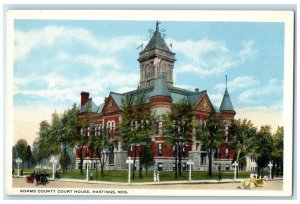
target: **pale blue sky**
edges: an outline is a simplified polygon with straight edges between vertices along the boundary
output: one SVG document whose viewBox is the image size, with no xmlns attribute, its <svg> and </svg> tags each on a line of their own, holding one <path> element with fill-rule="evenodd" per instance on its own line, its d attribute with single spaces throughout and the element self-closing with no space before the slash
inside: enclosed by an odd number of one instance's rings
<svg viewBox="0 0 300 204">
<path fill-rule="evenodd" d="M 97 105 L 101 104 L 110 91 L 121 92 L 132 90 L 138 86 L 139 76 L 139 65 L 137 61 L 139 50 L 135 49 L 142 43 L 146 46 L 150 36 L 148 29 L 155 30 L 155 21 L 111 21 L 15 20 L 14 61 L 14 106 L 19 108 L 31 108 L 37 106 L 49 107 L 52 111 L 65 109 L 75 103 L 79 104 L 81 91 L 89 91 Z M 225 88 L 225 75 L 228 75 L 228 89 L 233 105 L 237 112 L 242 111 L 249 111 L 249 115 L 255 111 L 282 112 L 283 86 L 284 40 L 284 23 L 207 22 L 180 22 L 162 21 L 159 29 L 164 29 L 165 39 L 168 44 L 172 43 L 176 58 L 174 70 L 175 85 L 192 90 L 197 87 L 201 90 L 207 90 L 212 102 L 219 107 Z"/>
</svg>

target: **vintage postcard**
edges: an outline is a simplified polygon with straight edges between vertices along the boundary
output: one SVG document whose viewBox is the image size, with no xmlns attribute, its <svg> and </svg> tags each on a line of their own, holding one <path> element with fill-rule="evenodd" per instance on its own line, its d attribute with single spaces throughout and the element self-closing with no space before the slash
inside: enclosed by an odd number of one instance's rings
<svg viewBox="0 0 300 204">
<path fill-rule="evenodd" d="M 7 37 L 6 100 L 6 194 L 11 195 L 42 195 L 145 196 L 292 196 L 293 128 L 294 13 L 290 11 L 220 11 L 176 10 L 11 10 L 7 14 Z"/>
</svg>

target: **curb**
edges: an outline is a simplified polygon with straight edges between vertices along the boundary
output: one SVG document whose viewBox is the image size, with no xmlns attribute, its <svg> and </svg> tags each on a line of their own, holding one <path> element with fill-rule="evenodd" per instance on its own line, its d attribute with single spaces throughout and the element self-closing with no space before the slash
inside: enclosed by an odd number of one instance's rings
<svg viewBox="0 0 300 204">
<path fill-rule="evenodd" d="M 247 178 L 243 178 L 245 179 L 238 179 L 234 180 L 232 179 L 228 179 L 220 181 L 216 180 L 195 180 L 190 182 L 188 181 L 174 181 L 154 182 L 142 182 L 130 183 L 130 184 L 122 182 L 118 182 L 102 181 L 90 181 L 75 179 L 55 179 L 55 181 L 72 182 L 82 183 L 99 184 L 119 185 L 127 186 L 129 185 L 133 186 L 135 185 L 139 186 L 144 185 L 164 185 L 183 184 L 213 184 L 232 183 L 239 183 Z M 272 180 L 271 181 L 279 180 L 283 180 L 283 178 L 276 178 Z"/>
</svg>

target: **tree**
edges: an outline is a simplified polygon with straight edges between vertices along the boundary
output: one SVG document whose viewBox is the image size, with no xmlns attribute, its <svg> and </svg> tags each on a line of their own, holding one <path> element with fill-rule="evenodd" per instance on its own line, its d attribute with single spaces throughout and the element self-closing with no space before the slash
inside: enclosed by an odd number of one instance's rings
<svg viewBox="0 0 300 204">
<path fill-rule="evenodd" d="M 153 165 L 155 164 L 154 156 L 151 150 L 151 146 L 148 144 L 147 143 L 144 147 L 144 149 L 141 154 L 140 159 L 140 165 L 144 166 L 144 167 L 146 170 L 146 176 L 147 174 L 148 168 Z"/>
<path fill-rule="evenodd" d="M 86 104 L 85 111 L 81 116 L 80 114 L 80 118 L 78 121 L 78 125 L 79 135 L 77 132 L 76 144 L 78 148 L 77 153 L 79 154 L 80 162 L 80 170 L 82 176 L 83 174 L 83 164 L 84 158 L 83 151 L 84 147 L 88 142 L 89 141 L 88 136 L 90 134 L 89 132 L 92 128 L 93 126 L 91 118 L 92 118 L 91 105 L 89 102 Z"/>
<path fill-rule="evenodd" d="M 205 148 L 206 149 L 209 161 L 208 168 L 208 175 L 212 177 L 212 158 L 213 152 L 217 150 L 219 147 L 223 139 L 224 135 L 224 126 L 222 118 L 219 115 L 215 114 L 211 114 L 205 124 L 202 127 L 198 128 L 198 130 L 201 136 L 200 136 L 202 143 L 202 144 Z"/>
<path fill-rule="evenodd" d="M 24 169 L 24 164 L 26 160 L 27 156 L 26 158 L 27 154 L 27 149 L 28 145 L 26 140 L 24 139 L 19 139 L 16 144 L 15 146 L 17 153 L 17 157 L 21 159 L 23 162 L 23 167 Z"/>
<path fill-rule="evenodd" d="M 119 136 L 122 143 L 124 147 L 129 148 L 133 148 L 133 154 L 134 152 L 133 161 L 133 167 L 135 167 L 136 158 L 138 153 L 137 148 L 138 145 L 143 146 L 148 140 L 150 135 L 154 134 L 154 124 L 153 126 L 154 117 L 153 113 L 150 111 L 150 107 L 145 102 L 144 94 L 140 94 L 142 95 L 137 96 L 135 102 L 129 95 L 122 99 L 122 103 L 121 107 L 123 111 L 122 114 L 122 120 L 119 126 Z M 132 170 L 132 179 L 136 178 L 135 177 L 135 168 Z M 142 176 L 140 168 L 140 177 Z M 141 154 L 141 148 L 140 151 Z"/>
<path fill-rule="evenodd" d="M 33 160 L 32 153 L 30 145 L 27 146 L 26 155 L 26 159 L 25 159 L 27 162 L 27 168 L 30 168 L 31 164 Z"/>
<path fill-rule="evenodd" d="M 251 121 L 246 119 L 239 119 L 234 121 L 232 134 L 231 147 L 236 150 L 236 155 L 234 159 L 238 162 L 240 169 L 244 169 L 246 165 L 246 154 L 247 156 L 246 147 L 246 142 L 249 138 L 253 137 L 256 133 L 256 129 L 253 125 Z"/>
<path fill-rule="evenodd" d="M 175 150 L 175 178 L 178 178 L 178 171 L 181 177 L 181 170 L 182 164 L 181 166 L 182 152 L 184 147 L 188 142 L 188 140 L 192 137 L 193 129 L 195 128 L 194 121 L 194 116 L 193 107 L 191 103 L 185 99 L 181 99 L 178 103 L 173 105 L 170 112 L 164 115 L 164 119 L 166 126 L 165 136 L 167 140 L 168 145 L 173 147 Z M 178 160 L 178 165 L 177 163 Z"/>
<path fill-rule="evenodd" d="M 255 156 L 257 165 L 257 170 L 258 174 L 263 176 L 263 168 L 266 167 L 271 159 L 272 149 L 272 140 L 271 127 L 269 126 L 261 126 L 260 130 L 252 137 L 247 140 L 247 149 L 248 153 L 252 156 Z"/>
<path fill-rule="evenodd" d="M 133 109 L 134 124 L 135 128 L 133 129 L 136 136 L 136 140 L 134 150 L 134 161 L 133 166 L 135 166 L 135 162 L 137 154 L 137 144 L 141 145 L 140 146 L 140 151 L 139 149 L 140 155 L 140 159 L 142 154 L 145 149 L 145 145 L 149 140 L 149 136 L 154 134 L 154 114 L 150 111 L 150 106 L 146 104 L 145 100 L 144 95 L 138 95 L 136 99 Z M 140 160 L 139 171 L 139 178 L 142 178 L 142 167 L 141 162 Z M 133 174 L 133 179 L 134 177 L 134 172 Z"/>
<path fill-rule="evenodd" d="M 111 139 L 110 141 L 108 134 L 108 130 L 105 128 L 103 128 L 101 127 L 99 135 L 95 135 L 94 144 L 91 146 L 94 146 L 96 151 L 99 156 L 100 160 L 101 176 L 104 176 L 104 167 L 107 161 L 110 151 L 113 146 L 113 143 Z"/>
<path fill-rule="evenodd" d="M 49 134 L 46 142 L 49 150 L 49 154 L 48 156 L 52 155 L 56 155 L 60 153 L 60 144 L 59 139 L 62 134 L 62 129 L 60 116 L 56 111 L 52 114 L 50 130 L 50 134 Z"/>
<path fill-rule="evenodd" d="M 284 128 L 282 127 L 278 127 L 275 134 L 273 134 L 273 148 L 272 157 L 273 167 L 272 171 L 274 171 L 275 167 L 276 169 L 277 178 L 279 175 L 279 169 L 283 170 L 283 132 Z"/>
<path fill-rule="evenodd" d="M 67 150 L 68 147 L 74 148 L 76 139 L 78 124 L 78 120 L 77 115 L 78 109 L 76 105 L 77 104 L 73 104 L 72 108 L 65 111 L 64 112 L 61 117 L 60 122 L 60 128 L 59 143 L 60 143 L 62 147 L 61 152 L 61 160 L 60 160 L 63 167 L 63 173 L 67 172 L 69 161 L 69 156 Z"/>
</svg>

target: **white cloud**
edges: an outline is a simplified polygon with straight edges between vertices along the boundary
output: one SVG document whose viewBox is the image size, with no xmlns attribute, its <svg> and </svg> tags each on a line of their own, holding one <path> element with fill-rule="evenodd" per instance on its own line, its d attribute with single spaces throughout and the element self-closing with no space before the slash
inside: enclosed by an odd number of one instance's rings
<svg viewBox="0 0 300 204">
<path fill-rule="evenodd" d="M 86 47 L 94 48 L 101 52 L 106 53 L 113 53 L 121 50 L 130 45 L 137 46 L 141 42 L 145 41 L 144 37 L 135 35 L 125 36 L 109 39 L 101 39 L 97 38 L 91 33 L 87 29 L 69 27 L 61 26 L 48 26 L 41 29 L 26 32 L 18 30 L 15 30 L 15 39 L 14 43 L 15 47 L 14 52 L 14 59 L 17 60 L 23 59 L 27 57 L 31 50 L 37 47 L 45 47 L 53 46 L 58 43 L 59 39 L 63 43 L 74 43 L 74 41 L 84 43 Z"/>
<path fill-rule="evenodd" d="M 208 93 L 210 99 L 212 103 L 213 104 L 219 108 L 220 105 L 223 97 L 223 95 L 219 93 L 215 94 Z"/>
<path fill-rule="evenodd" d="M 252 87 L 258 85 L 259 83 L 254 77 L 250 76 L 240 76 L 236 78 L 230 81 L 229 81 L 227 86 L 230 91 L 233 91 L 238 89 Z M 219 83 L 215 85 L 215 89 L 220 92 L 224 91 L 226 86 L 225 83 Z"/>
<path fill-rule="evenodd" d="M 244 48 L 240 50 L 238 54 L 239 58 L 239 61 L 242 63 L 246 61 L 246 60 L 250 58 L 250 59 L 254 57 L 257 52 L 257 50 L 255 49 L 253 49 L 254 41 L 250 41 L 252 40 L 248 41 L 243 41 L 242 43 L 243 47 Z"/>
<path fill-rule="evenodd" d="M 50 74 L 43 77 L 41 78 L 44 80 L 48 83 L 48 89 L 51 89 L 60 87 L 64 87 L 68 82 L 66 79 L 61 76 L 53 74 L 54 73 L 50 73 Z"/>
<path fill-rule="evenodd" d="M 123 86 L 119 88 L 114 92 L 121 93 L 125 93 L 136 89 L 138 87 L 130 86 Z"/>
<path fill-rule="evenodd" d="M 173 39 L 168 39 L 168 41 L 171 41 L 173 45 L 172 47 L 174 52 L 178 53 L 180 52 L 190 60 L 191 60 L 196 63 L 205 63 L 201 61 L 203 57 L 211 55 L 212 53 L 215 55 L 225 54 L 229 51 L 224 42 L 220 41 L 214 41 L 206 39 L 204 39 L 196 41 L 189 40 L 183 41 L 177 41 Z"/>
<path fill-rule="evenodd" d="M 282 94 L 283 88 L 283 83 L 279 81 L 276 79 L 270 79 L 266 85 L 261 87 L 251 88 L 241 93 L 238 98 L 239 98 L 240 101 L 246 103 L 254 103 L 258 98 L 259 97 L 271 95 L 275 95 L 277 96 Z"/>
<path fill-rule="evenodd" d="M 173 51 L 182 55 L 187 58 L 188 64 L 183 64 L 179 63 L 175 70 L 175 74 L 186 73 L 192 73 L 196 74 L 201 77 L 222 74 L 228 70 L 233 68 L 240 64 L 244 63 L 246 60 L 254 57 L 257 50 L 253 49 L 254 41 L 243 41 L 241 50 L 234 52 L 229 49 L 225 42 L 221 41 L 215 41 L 206 39 L 195 41 L 190 40 L 182 41 L 177 41 L 173 39 L 168 39 L 168 41 L 173 43 Z"/>
<path fill-rule="evenodd" d="M 194 88 L 198 88 L 196 87 L 194 87 L 190 85 L 184 84 L 176 84 L 176 88 L 177 87 L 188 90 L 194 91 L 196 89 Z"/>
</svg>

